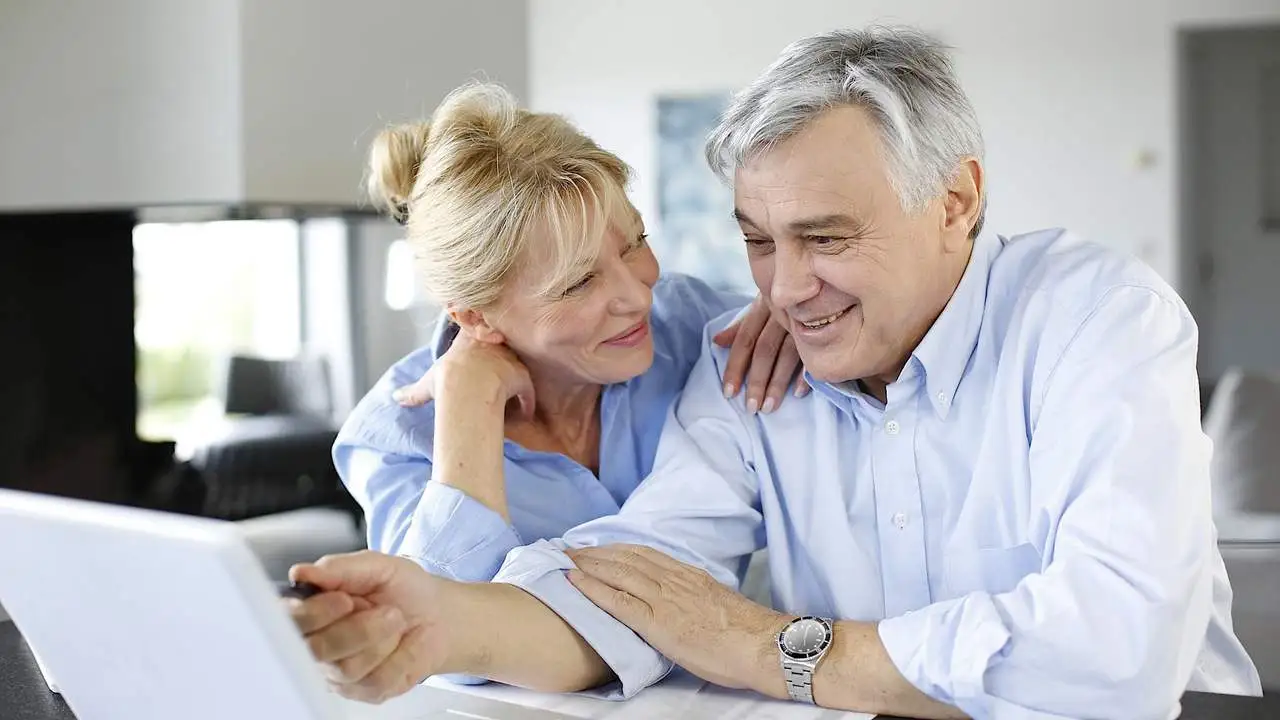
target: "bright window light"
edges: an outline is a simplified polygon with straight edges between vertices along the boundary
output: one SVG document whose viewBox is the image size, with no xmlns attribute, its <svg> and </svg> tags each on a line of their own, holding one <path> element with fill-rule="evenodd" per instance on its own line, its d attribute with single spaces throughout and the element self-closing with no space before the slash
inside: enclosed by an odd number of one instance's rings
<svg viewBox="0 0 1280 720">
<path fill-rule="evenodd" d="M 238 354 L 277 359 L 293 357 L 302 349 L 299 228 L 293 220 L 137 224 L 133 234 L 136 293 L 135 340 L 138 350 L 139 436 L 153 440 L 172 439 L 221 415 L 217 384 L 228 355 Z"/>
<path fill-rule="evenodd" d="M 408 310 L 418 302 L 413 251 L 411 246 L 406 240 L 396 240 L 390 244 L 387 251 L 384 293 L 385 304 L 391 309 L 398 311 Z"/>
</svg>

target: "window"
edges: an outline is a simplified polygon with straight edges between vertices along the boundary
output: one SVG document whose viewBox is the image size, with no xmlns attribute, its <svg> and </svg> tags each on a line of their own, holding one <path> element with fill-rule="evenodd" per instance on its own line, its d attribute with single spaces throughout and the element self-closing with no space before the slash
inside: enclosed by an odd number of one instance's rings
<svg viewBox="0 0 1280 720">
<path fill-rule="evenodd" d="M 302 347 L 299 228 L 293 220 L 191 222 L 187 223 L 147 223 L 136 226 L 133 234 L 136 293 L 135 334 L 138 354 L 137 382 L 139 398 L 138 435 L 148 440 L 172 440 L 223 418 L 219 387 L 227 358 L 231 353 L 281 359 L 296 355 Z"/>
</svg>

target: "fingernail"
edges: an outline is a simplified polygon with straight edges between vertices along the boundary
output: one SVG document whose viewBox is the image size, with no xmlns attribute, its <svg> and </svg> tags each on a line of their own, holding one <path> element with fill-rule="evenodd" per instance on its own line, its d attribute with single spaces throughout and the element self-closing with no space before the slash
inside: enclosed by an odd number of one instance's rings
<svg viewBox="0 0 1280 720">
<path fill-rule="evenodd" d="M 399 403 L 403 403 L 406 398 L 407 393 L 402 389 L 397 389 L 392 392 L 392 399 Z"/>
<path fill-rule="evenodd" d="M 776 399 L 770 397 L 765 400 L 763 405 L 761 409 L 763 413 L 771 413 L 775 408 L 777 404 Z"/>
<path fill-rule="evenodd" d="M 571 569 L 567 571 L 566 575 L 570 582 L 576 584 L 582 579 L 583 573 L 579 570 L 575 569 Z"/>
<path fill-rule="evenodd" d="M 759 406 L 759 402 L 754 398 L 749 398 L 747 402 L 747 409 L 750 414 L 754 414 L 758 412 Z"/>
<path fill-rule="evenodd" d="M 731 383 L 726 383 L 723 389 L 725 399 L 731 398 L 736 392 L 736 387 Z"/>
</svg>

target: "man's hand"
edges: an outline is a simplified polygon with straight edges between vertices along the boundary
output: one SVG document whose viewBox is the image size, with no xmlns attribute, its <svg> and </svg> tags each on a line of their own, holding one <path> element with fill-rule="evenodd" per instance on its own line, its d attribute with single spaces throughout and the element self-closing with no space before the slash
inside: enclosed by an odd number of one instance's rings
<svg viewBox="0 0 1280 720">
<path fill-rule="evenodd" d="M 452 650 L 464 650 L 473 645 L 459 640 L 450 632 L 460 624 L 449 622 L 465 586 L 431 575 L 407 559 L 366 551 L 321 558 L 317 563 L 296 565 L 290 571 L 291 580 L 313 583 L 326 591 L 304 601 L 288 600 L 293 620 L 305 637 L 315 659 L 322 664 L 330 686 L 344 697 L 376 704 L 409 691 L 428 676 L 473 663 Z"/>
<path fill-rule="evenodd" d="M 684 564 L 646 546 L 615 545 L 567 551 L 580 570 L 568 572 L 569 580 L 594 603 L 641 636 L 652 647 L 682 667 L 704 679 L 726 687 L 751 689 L 777 696 L 781 682 L 775 638 L 790 619 L 723 586 L 703 570 Z"/>
<path fill-rule="evenodd" d="M 745 384 L 747 406 L 750 412 L 762 411 L 768 413 L 777 408 L 783 400 L 789 386 L 794 388 L 794 395 L 801 398 L 810 392 L 810 388 L 800 373 L 801 363 L 794 341 L 785 327 L 771 317 L 771 310 L 766 300 L 758 295 L 742 318 L 715 335 L 712 339 L 718 346 L 731 348 L 724 375 L 724 393 L 726 398 L 735 397 Z"/>
</svg>

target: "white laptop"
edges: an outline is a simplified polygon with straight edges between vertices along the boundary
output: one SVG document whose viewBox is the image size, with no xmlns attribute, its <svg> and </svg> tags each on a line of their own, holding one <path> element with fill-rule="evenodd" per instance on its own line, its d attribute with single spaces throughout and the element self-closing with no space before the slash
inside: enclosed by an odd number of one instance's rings
<svg viewBox="0 0 1280 720">
<path fill-rule="evenodd" d="M 230 718 L 269 718 L 273 720 L 434 719 L 550 720 L 570 716 L 432 687 L 420 687 L 400 701 L 380 707 L 346 701 L 331 693 L 271 583 L 234 524 L 223 522 L 0 489 L 0 599 L 74 713 L 82 719 L 125 718 L 132 720 L 226 720 Z"/>
</svg>

